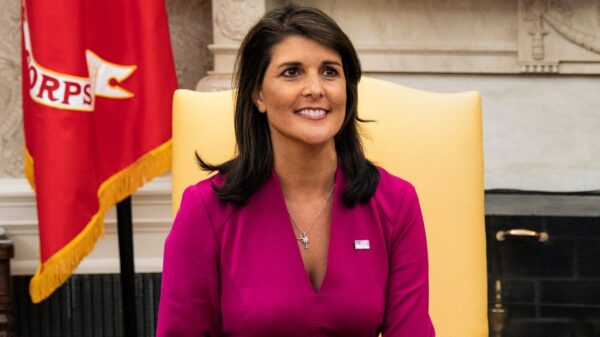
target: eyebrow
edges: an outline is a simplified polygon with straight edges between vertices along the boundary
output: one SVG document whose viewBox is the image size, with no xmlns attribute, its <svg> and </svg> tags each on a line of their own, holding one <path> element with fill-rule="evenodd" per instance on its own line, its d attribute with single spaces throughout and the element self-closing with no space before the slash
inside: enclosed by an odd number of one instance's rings
<svg viewBox="0 0 600 337">
<path fill-rule="evenodd" d="M 301 62 L 295 61 L 291 61 L 289 62 L 285 62 L 279 65 L 278 68 L 294 66 L 301 66 L 302 64 Z M 341 67 L 342 66 L 340 62 L 332 60 L 326 60 L 322 62 L 322 64 L 327 65 L 336 65 Z"/>
</svg>

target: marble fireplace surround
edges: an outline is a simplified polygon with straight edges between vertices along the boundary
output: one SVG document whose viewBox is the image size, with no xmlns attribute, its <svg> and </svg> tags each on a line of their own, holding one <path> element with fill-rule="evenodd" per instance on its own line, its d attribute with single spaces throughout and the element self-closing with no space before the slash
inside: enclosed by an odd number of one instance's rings
<svg viewBox="0 0 600 337">
<path fill-rule="evenodd" d="M 597 108 L 600 104 L 600 2 L 591 0 L 560 1 L 556 0 L 458 0 L 454 1 L 432 0 L 314 1 L 300 1 L 320 8 L 337 20 L 356 45 L 366 75 L 391 81 L 419 89 L 442 92 L 477 90 L 482 93 L 486 184 L 486 214 L 592 216 L 600 216 L 600 196 L 589 191 L 600 191 L 600 114 Z M 10 30 L 0 30 L 0 75 L 13 80 L 0 82 L 0 224 L 15 242 L 16 256 L 12 263 L 13 274 L 32 274 L 37 264 L 38 246 L 35 200 L 20 171 L 20 83 L 18 39 L 14 39 L 14 27 L 18 23 L 18 0 L 0 0 L 17 9 L 0 14 L 0 19 Z M 266 10 L 287 2 L 274 0 L 215 0 L 195 2 L 208 4 L 202 10 L 212 10 L 212 21 L 203 23 L 212 43 L 201 45 L 189 43 L 196 37 L 184 28 L 193 19 L 178 11 L 170 19 L 175 54 L 181 83 L 186 87 L 209 91 L 229 88 L 235 53 L 246 30 Z M 170 176 L 155 179 L 134 195 L 135 251 L 137 272 L 156 272 L 162 269 L 162 243 L 173 219 L 170 210 Z M 77 273 L 115 273 L 119 270 L 114 212 L 107 216 L 106 235 L 79 267 Z M 196 72 L 198 77 L 181 79 L 195 67 L 197 59 L 177 57 L 183 54 L 206 55 L 198 52 L 207 48 L 214 62 L 211 71 Z M 493 193 L 497 189 L 552 192 L 583 192 L 578 195 L 521 194 L 515 196 Z M 194 0 L 167 0 L 167 4 L 192 4 Z"/>
</svg>

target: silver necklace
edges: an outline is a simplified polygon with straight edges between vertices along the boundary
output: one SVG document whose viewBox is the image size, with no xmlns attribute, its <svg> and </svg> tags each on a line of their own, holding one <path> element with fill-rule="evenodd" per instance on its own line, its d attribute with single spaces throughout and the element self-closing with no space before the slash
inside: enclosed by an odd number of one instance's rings
<svg viewBox="0 0 600 337">
<path fill-rule="evenodd" d="M 295 238 L 303 244 L 305 249 L 309 248 L 308 247 L 309 241 L 308 233 L 321 214 L 325 206 L 328 202 L 332 195 L 335 187 L 335 184 L 334 184 L 327 198 L 321 207 L 317 215 L 311 224 L 306 232 L 302 231 L 298 226 L 288 208 L 288 213 L 292 222 L 292 223 L 298 230 L 301 234 L 300 234 Z"/>
</svg>

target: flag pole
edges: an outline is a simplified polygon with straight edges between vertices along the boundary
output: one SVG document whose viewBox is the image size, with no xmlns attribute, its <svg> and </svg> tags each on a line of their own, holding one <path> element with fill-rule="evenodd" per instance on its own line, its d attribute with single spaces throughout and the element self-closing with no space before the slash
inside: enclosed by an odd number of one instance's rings
<svg viewBox="0 0 600 337">
<path fill-rule="evenodd" d="M 131 195 L 117 204 L 117 220 L 120 262 L 121 284 L 121 290 L 124 336 L 137 336 L 137 323 L 136 306 L 135 283 L 134 259 L 132 225 L 132 218 Z"/>
</svg>

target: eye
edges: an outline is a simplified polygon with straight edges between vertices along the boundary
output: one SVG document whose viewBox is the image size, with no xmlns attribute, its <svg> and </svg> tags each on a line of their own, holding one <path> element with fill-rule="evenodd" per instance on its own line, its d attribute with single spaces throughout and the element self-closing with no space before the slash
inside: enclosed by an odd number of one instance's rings
<svg viewBox="0 0 600 337">
<path fill-rule="evenodd" d="M 335 68 L 331 67 L 325 67 L 322 72 L 323 74 L 324 75 L 328 77 L 334 77 L 338 76 L 338 72 Z"/>
<path fill-rule="evenodd" d="M 294 77 L 298 76 L 300 72 L 298 68 L 296 67 L 292 67 L 285 69 L 282 73 L 282 75 L 285 77 Z"/>
</svg>

